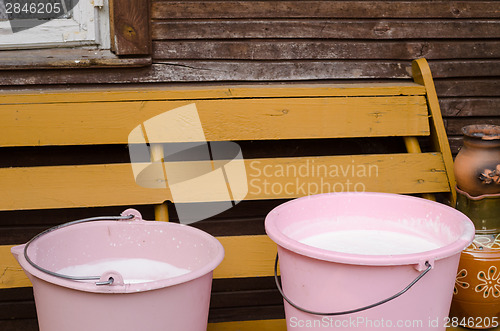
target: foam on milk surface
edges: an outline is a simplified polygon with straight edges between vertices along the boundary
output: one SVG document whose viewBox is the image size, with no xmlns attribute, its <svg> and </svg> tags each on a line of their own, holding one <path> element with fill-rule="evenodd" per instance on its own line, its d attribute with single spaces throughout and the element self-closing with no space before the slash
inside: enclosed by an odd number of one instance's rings
<svg viewBox="0 0 500 331">
<path fill-rule="evenodd" d="M 368 255 L 394 255 L 418 253 L 439 248 L 441 246 L 424 238 L 409 234 L 380 230 L 343 230 L 323 233 L 304 238 L 300 242 L 307 245 L 327 250 L 346 253 Z"/>
<path fill-rule="evenodd" d="M 120 259 L 112 259 L 100 260 L 90 263 L 65 267 L 57 271 L 57 273 L 74 276 L 99 276 L 108 271 L 112 270 L 121 274 L 126 284 L 142 283 L 166 279 L 182 275 L 190 272 L 190 270 L 176 267 L 168 263 L 149 259 L 137 258 L 124 258 Z"/>
</svg>

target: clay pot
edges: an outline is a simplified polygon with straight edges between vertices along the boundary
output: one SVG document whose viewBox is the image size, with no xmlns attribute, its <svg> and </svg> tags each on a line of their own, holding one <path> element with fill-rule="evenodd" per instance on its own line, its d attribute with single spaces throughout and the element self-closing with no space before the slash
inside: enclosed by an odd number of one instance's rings
<svg viewBox="0 0 500 331">
<path fill-rule="evenodd" d="M 474 329 L 489 329 L 497 326 L 500 318 L 500 242 L 498 237 L 488 238 L 484 238 L 487 236 L 476 236 L 476 241 L 468 248 L 462 252 L 458 269 L 452 304 L 450 312 L 450 318 L 457 317 L 459 322 L 463 322 L 460 326 L 464 326 Z M 489 244 L 497 248 L 490 249 L 483 246 L 479 243 L 491 240 Z"/>
<path fill-rule="evenodd" d="M 482 235 L 483 234 L 491 234 L 500 233 L 500 194 L 487 194 L 475 197 L 457 188 L 456 187 L 457 194 L 456 209 L 467 215 L 471 219 L 474 224 L 476 234 Z"/>
<path fill-rule="evenodd" d="M 464 135 L 463 146 L 455 159 L 454 170 L 458 187 L 472 196 L 478 196 L 486 194 L 495 194 L 500 193 L 500 126 L 492 125 L 470 125 L 461 129 Z"/>
<path fill-rule="evenodd" d="M 450 317 L 458 318 L 458 322 L 464 322 L 460 325 L 475 329 L 487 329 L 497 326 L 500 321 L 500 194 L 493 194 L 474 197 L 457 188 L 457 201 L 456 208 L 468 216 L 474 223 L 476 230 L 476 235 L 472 244 L 462 252 L 457 275 L 453 299 L 450 313 Z"/>
</svg>

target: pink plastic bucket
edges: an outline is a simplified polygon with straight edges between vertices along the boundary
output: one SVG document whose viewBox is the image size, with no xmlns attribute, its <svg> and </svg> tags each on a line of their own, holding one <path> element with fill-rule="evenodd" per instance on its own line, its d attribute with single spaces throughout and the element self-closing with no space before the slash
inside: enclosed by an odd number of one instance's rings
<svg viewBox="0 0 500 331">
<path fill-rule="evenodd" d="M 139 331 L 181 330 L 206 331 L 213 270 L 223 259 L 224 249 L 217 239 L 198 229 L 183 225 L 165 222 L 143 221 L 139 213 L 133 210 L 126 210 L 123 215 L 129 219 L 121 220 L 87 220 L 72 222 L 45 232 L 23 245 L 13 247 L 12 252 L 32 282 L 40 331 Z M 90 263 L 104 259 L 148 259 L 190 270 L 187 273 L 169 278 L 137 283 L 125 283 L 120 273 L 110 270 L 92 280 L 67 279 L 53 273 L 66 267 Z"/>
<path fill-rule="evenodd" d="M 285 311 L 288 330 L 445 330 L 452 297 L 460 254 L 462 250 L 470 244 L 474 236 L 474 225 L 465 215 L 445 205 L 423 199 L 393 194 L 373 193 L 332 193 L 301 198 L 282 204 L 269 213 L 265 222 L 266 231 L 270 238 L 278 244 L 278 250 L 283 293 L 296 308 L 285 300 Z M 320 234 L 348 230 L 366 230 L 395 232 L 401 235 L 412 235 L 431 241 L 437 245 L 434 249 L 414 253 L 374 255 L 368 251 L 364 254 L 335 251 L 319 248 L 300 242 L 308 237 Z M 315 313 L 331 314 L 321 316 Z M 353 240 L 352 245 L 360 244 Z"/>
</svg>

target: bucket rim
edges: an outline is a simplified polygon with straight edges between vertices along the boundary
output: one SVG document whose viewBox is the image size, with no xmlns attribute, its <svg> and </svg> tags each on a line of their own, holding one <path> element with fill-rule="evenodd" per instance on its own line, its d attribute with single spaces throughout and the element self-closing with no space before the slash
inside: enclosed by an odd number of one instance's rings
<svg viewBox="0 0 500 331">
<path fill-rule="evenodd" d="M 200 268 L 191 271 L 185 274 L 164 279 L 141 283 L 127 283 L 123 285 L 97 286 L 94 281 L 81 281 L 66 279 L 54 276 L 41 271 L 32 266 L 26 259 L 24 255 L 15 253 L 23 250 L 26 244 L 15 246 L 11 250 L 18 260 L 18 262 L 29 277 L 34 277 L 52 284 L 75 290 L 96 293 L 108 293 L 112 294 L 133 293 L 137 293 L 155 290 L 169 287 L 189 282 L 203 277 L 212 272 L 222 261 L 225 255 L 224 248 L 217 238 L 202 230 L 183 224 L 142 220 L 135 220 L 131 221 L 98 221 L 79 224 L 78 226 L 82 226 L 98 223 L 104 225 L 114 224 L 116 222 L 132 224 L 142 224 L 146 226 L 169 227 L 182 227 L 184 231 L 188 231 L 196 235 L 204 237 L 211 244 L 213 249 L 215 249 L 214 258 Z"/>
<path fill-rule="evenodd" d="M 417 265 L 422 266 L 427 262 L 433 264 L 435 260 L 443 259 L 458 254 L 469 245 L 473 241 L 475 234 L 475 229 L 471 220 L 463 213 L 449 206 L 433 201 L 421 198 L 391 193 L 369 192 L 335 192 L 306 196 L 288 201 L 276 207 L 268 213 L 265 219 L 265 229 L 267 234 L 278 246 L 278 250 L 285 249 L 300 255 L 324 261 L 355 265 L 384 266 L 407 265 Z M 362 197 L 378 199 L 391 199 L 413 201 L 425 205 L 433 206 L 433 208 L 438 208 L 457 217 L 461 221 L 464 226 L 464 230 L 460 237 L 451 243 L 436 249 L 410 254 L 384 255 L 366 255 L 333 251 L 319 248 L 304 244 L 286 235 L 277 227 L 276 223 L 277 217 L 282 210 L 298 203 L 313 199 L 350 198 Z"/>
</svg>

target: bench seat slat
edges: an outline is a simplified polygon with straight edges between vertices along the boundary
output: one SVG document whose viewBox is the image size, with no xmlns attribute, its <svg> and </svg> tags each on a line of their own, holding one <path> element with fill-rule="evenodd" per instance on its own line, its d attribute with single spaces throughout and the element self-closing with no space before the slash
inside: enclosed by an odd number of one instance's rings
<svg viewBox="0 0 500 331">
<path fill-rule="evenodd" d="M 11 253 L 10 250 L 13 245 L 0 245 L 0 289 L 14 288 L 19 287 L 31 287 L 32 285 L 24 272 Z"/>
<path fill-rule="evenodd" d="M 403 95 L 426 95 L 426 88 L 422 85 L 411 82 L 372 83 L 318 85 L 309 85 L 298 84 L 278 86 L 274 85 L 243 85 L 231 87 L 224 86 L 202 87 L 181 87 L 169 86 L 167 90 L 165 87 L 129 88 L 114 88 L 106 89 L 102 87 L 93 89 L 89 87 L 84 90 L 80 89 L 69 94 L 68 91 L 46 90 L 38 92 L 0 91 L 0 104 L 23 104 L 93 102 L 106 101 L 165 100 L 190 100 L 213 99 L 246 98 L 306 97 L 351 96 L 380 96 Z"/>
<path fill-rule="evenodd" d="M 214 278 L 238 278 L 249 277 L 272 276 L 274 273 L 274 261 L 277 251 L 276 244 L 269 239 L 266 235 L 254 235 L 252 236 L 238 236 L 218 237 L 225 250 L 225 256 L 223 262 L 214 270 Z M 24 287 L 31 286 L 31 284 L 19 265 L 10 252 L 11 245 L 2 245 L 0 248 L 0 288 Z"/>
<path fill-rule="evenodd" d="M 265 277 L 274 275 L 274 263 L 277 251 L 277 245 L 266 235 L 254 235 L 252 236 L 230 236 L 217 238 L 224 247 L 225 253 L 224 259 L 220 265 L 215 269 L 213 277 L 216 279 L 223 278 Z"/>
<path fill-rule="evenodd" d="M 248 193 L 245 200 L 293 198 L 309 194 L 336 191 L 374 191 L 406 194 L 428 192 L 449 192 L 450 188 L 444 166 L 442 155 L 438 153 L 416 153 L 414 154 L 391 154 L 279 158 L 248 159 L 244 161 L 247 177 Z M 121 205 L 156 204 L 173 199 L 169 189 L 154 189 L 141 187 L 136 183 L 129 163 L 92 165 L 0 168 L 0 210 L 16 210 L 62 208 Z M 206 202 L 206 194 L 188 187 L 189 194 L 184 195 L 183 200 L 177 199 L 173 202 Z M 220 193 L 215 186 L 210 195 L 211 201 L 225 201 L 227 197 L 227 187 L 222 185 Z M 197 162 L 208 162 L 210 161 L 173 162 L 172 164 L 180 168 L 185 168 Z M 214 162 L 216 168 L 225 166 L 222 161 Z"/>
<path fill-rule="evenodd" d="M 128 135 L 138 124 L 158 115 L 188 104 L 195 103 L 207 141 L 266 140 L 281 139 L 334 138 L 400 136 L 418 136 L 429 135 L 428 110 L 424 96 L 385 96 L 379 97 L 345 98 L 347 97 L 246 99 L 183 101 L 144 101 L 36 104 L 0 105 L 0 146 L 76 145 L 101 144 L 128 144 Z M 174 127 L 186 126 L 184 131 L 189 133 L 191 123 L 180 121 Z M 183 142 L 186 137 L 181 136 L 176 140 L 162 142 Z"/>
<path fill-rule="evenodd" d="M 272 320 L 259 320 L 227 322 L 213 323 L 209 323 L 208 326 L 207 331 L 236 331 L 234 330 L 243 331 L 286 331 L 286 321 L 283 319 L 274 319 Z"/>
<path fill-rule="evenodd" d="M 232 322 L 210 323 L 208 325 L 207 331 L 253 331 L 257 330 L 262 331 L 287 331 L 285 319 L 274 319 L 272 320 L 256 320 L 240 321 Z M 451 331 L 463 331 L 470 330 L 460 327 L 450 327 L 452 326 L 446 328 L 446 330 Z M 343 318 L 349 321 L 349 317 L 345 317 Z M 342 317 L 340 319 L 342 322 Z M 424 323 L 427 321 L 423 321 Z"/>
</svg>

